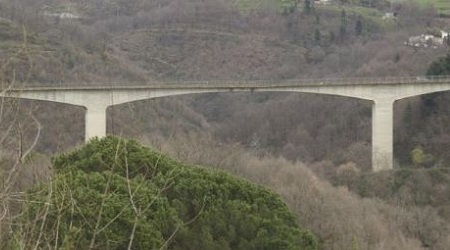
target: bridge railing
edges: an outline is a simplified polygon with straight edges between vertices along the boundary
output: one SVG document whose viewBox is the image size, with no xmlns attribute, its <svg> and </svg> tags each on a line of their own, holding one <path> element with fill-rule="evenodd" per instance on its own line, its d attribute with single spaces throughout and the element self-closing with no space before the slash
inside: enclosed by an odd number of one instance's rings
<svg viewBox="0 0 450 250">
<path fill-rule="evenodd" d="M 209 80 L 191 81 L 193 80 L 185 81 L 181 80 L 165 81 L 158 81 L 140 84 L 140 85 L 151 86 L 178 86 L 182 85 L 199 86 L 256 86 L 260 87 L 269 86 L 282 86 L 321 85 L 343 85 L 366 84 L 387 84 L 410 83 L 442 82 L 450 82 L 450 76 L 444 75 L 446 76 L 408 76 L 396 77 L 392 76 L 384 77 L 354 77 L 332 78 L 308 78 L 292 79 L 270 80 L 215 80 L 207 81 Z"/>
<path fill-rule="evenodd" d="M 408 76 L 368 77 L 353 77 L 331 78 L 313 78 L 293 79 L 271 80 L 186 80 L 171 80 L 144 82 L 95 82 L 73 83 L 67 82 L 41 85 L 35 84 L 15 84 L 15 86 L 1 86 L 0 92 L 7 89 L 32 89 L 41 88 L 46 89 L 50 88 L 59 89 L 72 89 L 89 87 L 91 89 L 119 88 L 140 87 L 144 88 L 149 87 L 215 87 L 263 87 L 280 86 L 333 85 L 345 85 L 366 84 L 370 85 L 379 84 L 387 84 L 418 83 L 416 84 L 443 82 L 450 82 L 450 75 L 443 75 L 441 76 Z"/>
</svg>

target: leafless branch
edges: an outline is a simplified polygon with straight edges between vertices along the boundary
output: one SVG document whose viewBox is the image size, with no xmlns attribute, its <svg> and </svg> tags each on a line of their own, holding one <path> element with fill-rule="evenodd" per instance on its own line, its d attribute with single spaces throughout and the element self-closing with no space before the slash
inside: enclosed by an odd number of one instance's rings
<svg viewBox="0 0 450 250">
<path fill-rule="evenodd" d="M 33 150 L 37 143 L 39 139 L 42 127 L 40 122 L 36 118 L 33 114 L 30 114 L 31 117 L 37 126 L 37 131 L 35 137 L 35 138 L 32 144 L 22 156 L 21 159 L 22 162 L 26 159 L 27 155 Z"/>
</svg>

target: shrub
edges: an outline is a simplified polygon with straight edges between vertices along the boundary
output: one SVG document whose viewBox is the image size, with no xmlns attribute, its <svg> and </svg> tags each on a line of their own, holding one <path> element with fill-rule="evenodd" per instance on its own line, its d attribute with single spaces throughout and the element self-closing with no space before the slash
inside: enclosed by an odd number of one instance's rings
<svg viewBox="0 0 450 250">
<path fill-rule="evenodd" d="M 29 192 L 29 201 L 20 219 L 24 224 L 15 232 L 20 232 L 25 246 L 37 246 L 41 247 L 54 246 L 65 249 L 125 249 L 129 247 L 133 249 L 153 249 L 157 248 L 180 249 L 317 249 L 316 237 L 297 226 L 295 217 L 277 195 L 266 189 L 226 173 L 206 168 L 184 165 L 161 154 L 144 147 L 133 141 L 127 141 L 114 137 L 108 137 L 100 140 L 95 139 L 75 152 L 56 157 L 53 161 L 56 174 L 52 182 L 35 188 Z"/>
</svg>

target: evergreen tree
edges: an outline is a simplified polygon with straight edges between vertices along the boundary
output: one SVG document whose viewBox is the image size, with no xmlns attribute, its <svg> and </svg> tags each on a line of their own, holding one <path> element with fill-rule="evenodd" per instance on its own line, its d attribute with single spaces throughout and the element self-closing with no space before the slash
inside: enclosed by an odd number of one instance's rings
<svg viewBox="0 0 450 250">
<path fill-rule="evenodd" d="M 342 9 L 341 11 L 340 28 L 340 34 L 341 38 L 345 37 L 347 33 L 347 17 L 345 9 Z"/>
<path fill-rule="evenodd" d="M 317 28 L 316 27 L 315 34 L 315 40 L 316 44 L 320 44 L 321 40 L 321 33 L 319 29 Z"/>
<path fill-rule="evenodd" d="M 313 1 L 315 0 L 304 0 L 304 9 L 305 13 L 309 15 L 311 12 L 313 8 Z"/>
<path fill-rule="evenodd" d="M 133 141 L 127 141 L 112 136 L 100 140 L 95 139 L 77 151 L 56 157 L 53 162 L 56 173 L 52 181 L 29 191 L 29 202 L 15 225 L 24 225 L 14 232 L 24 232 L 24 248 L 29 249 L 35 246 L 40 249 L 51 247 L 57 249 L 171 249 L 175 250 L 214 249 L 303 249 L 310 250 L 317 249 L 317 242 L 312 234 L 298 226 L 294 216 L 280 198 L 271 191 L 242 179 L 220 171 L 193 166 L 187 166 L 157 152 L 144 147 Z"/>
<path fill-rule="evenodd" d="M 363 29 L 362 20 L 361 21 L 362 17 L 360 16 L 358 16 L 355 27 L 355 32 L 356 36 L 360 36 L 362 33 Z"/>
<path fill-rule="evenodd" d="M 433 75 L 450 75 L 450 54 L 449 52 L 446 56 L 442 57 L 435 61 L 429 66 L 427 70 L 426 75 L 432 76 Z"/>
<path fill-rule="evenodd" d="M 329 34 L 329 43 L 331 44 L 335 43 L 336 39 L 336 36 L 334 32 L 332 31 L 330 31 Z"/>
</svg>

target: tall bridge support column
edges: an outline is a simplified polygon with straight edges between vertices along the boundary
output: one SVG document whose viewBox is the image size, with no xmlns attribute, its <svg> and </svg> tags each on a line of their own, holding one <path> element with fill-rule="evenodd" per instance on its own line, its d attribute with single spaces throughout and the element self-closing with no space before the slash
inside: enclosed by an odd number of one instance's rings
<svg viewBox="0 0 450 250">
<path fill-rule="evenodd" d="M 102 137 L 106 136 L 106 110 L 107 106 L 105 105 L 87 105 L 89 106 L 85 106 L 86 108 L 85 123 L 85 141 L 88 142 L 91 138 L 96 137 Z"/>
<path fill-rule="evenodd" d="M 394 99 L 389 99 L 381 98 L 379 99 L 375 99 L 372 109 L 372 167 L 373 171 L 377 171 L 384 170 L 393 169 L 393 107 Z"/>
</svg>

